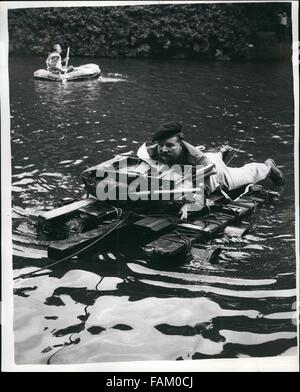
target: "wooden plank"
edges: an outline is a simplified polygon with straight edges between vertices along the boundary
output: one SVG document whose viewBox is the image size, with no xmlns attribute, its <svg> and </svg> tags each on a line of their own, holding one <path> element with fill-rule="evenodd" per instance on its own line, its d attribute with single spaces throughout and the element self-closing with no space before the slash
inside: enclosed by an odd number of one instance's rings
<svg viewBox="0 0 300 392">
<path fill-rule="evenodd" d="M 158 232 L 168 228 L 172 228 L 173 224 L 172 220 L 166 218 L 160 217 L 153 217 L 149 216 L 137 221 L 132 225 L 134 226 L 143 229 L 147 231 Z"/>
<path fill-rule="evenodd" d="M 173 256 L 185 250 L 187 244 L 180 241 L 175 241 L 171 239 L 166 236 L 163 236 L 148 244 L 143 247 L 143 250 L 148 257 L 160 257 Z"/>
<path fill-rule="evenodd" d="M 182 223 L 177 225 L 178 227 L 183 228 L 194 230 L 198 231 L 203 232 L 203 231 L 206 226 L 204 222 L 200 223 L 201 222 L 200 220 L 198 225 L 197 222 L 193 223 Z"/>
<path fill-rule="evenodd" d="M 241 237 L 249 232 L 249 227 L 233 226 L 226 226 L 224 230 L 224 234 L 225 234 L 236 237 Z"/>
<path fill-rule="evenodd" d="M 203 219 L 203 221 L 206 223 L 212 223 L 217 225 L 220 229 L 231 223 L 236 220 L 236 216 L 234 215 L 226 214 L 222 212 L 216 212 L 206 215 Z M 196 221 L 199 222 L 199 221 L 200 220 Z"/>
<path fill-rule="evenodd" d="M 176 231 L 178 232 L 177 241 L 179 241 L 181 235 L 189 239 L 192 245 L 196 241 L 200 241 L 205 242 L 213 238 L 219 233 L 223 231 L 226 226 L 236 220 L 236 216 L 222 213 L 213 213 L 215 214 L 210 214 L 201 219 L 195 220 L 192 222 L 182 223 L 176 224 Z"/>
<path fill-rule="evenodd" d="M 211 236 L 216 234 L 221 230 L 223 226 L 222 222 L 219 222 L 215 220 L 206 220 L 205 223 L 206 225 L 203 230 L 203 233 L 208 234 Z"/>
<path fill-rule="evenodd" d="M 203 218 L 203 220 L 199 220 L 195 221 L 192 223 L 186 223 L 178 224 L 176 227 L 187 229 L 191 229 L 193 231 L 199 232 L 201 236 L 202 235 L 209 236 L 213 235 L 222 230 L 222 226 L 223 226 L 222 222 L 204 220 Z"/>
<path fill-rule="evenodd" d="M 103 227 L 90 231 L 86 233 L 82 233 L 69 239 L 57 241 L 52 242 L 48 248 L 48 257 L 55 260 L 61 259 L 68 256 L 93 242 L 99 237 L 104 234 L 106 230 L 108 231 L 114 225 L 110 225 Z"/>
<path fill-rule="evenodd" d="M 218 259 L 219 254 L 221 253 L 221 249 L 218 247 L 212 247 L 196 244 L 191 248 L 191 252 L 192 256 L 196 257 L 202 261 L 200 262 L 208 262 L 212 264 L 216 263 Z"/>
<path fill-rule="evenodd" d="M 159 220 L 151 227 L 152 231 L 158 232 L 164 230 L 168 228 L 170 228 L 174 225 L 172 221 L 168 219 L 164 218 Z"/>
<path fill-rule="evenodd" d="M 178 223 L 175 227 L 176 231 L 163 236 L 152 242 L 145 248 L 151 255 L 160 256 L 172 255 L 184 251 L 186 248 L 188 242 L 192 245 L 198 241 L 205 242 L 214 238 L 218 233 L 223 232 L 226 227 L 252 210 L 257 204 L 251 200 L 243 199 L 239 202 L 231 202 L 224 206 L 218 206 L 216 211 L 209 214 L 200 219 L 196 219 L 191 222 Z M 227 232 L 233 233 L 234 230 L 236 235 L 242 235 L 246 233 L 247 228 L 237 229 L 230 228 Z M 203 252 L 203 257 L 208 260 L 216 258 L 214 252 L 208 253 Z M 171 242 L 175 242 L 176 244 L 171 244 Z"/>
<path fill-rule="evenodd" d="M 221 249 L 215 246 L 208 246 L 198 243 L 194 243 L 199 239 L 195 236 L 191 237 L 190 236 L 189 241 L 181 236 L 172 234 L 171 235 L 167 234 L 150 243 L 143 247 L 145 254 L 152 259 L 157 258 L 169 257 L 173 257 L 187 251 L 189 246 L 192 245 L 191 250 L 192 255 L 202 259 L 201 261 L 213 263 L 217 261 L 217 256 L 221 253 Z"/>
<path fill-rule="evenodd" d="M 136 225 L 147 228 L 152 229 L 157 223 L 161 221 L 161 218 L 157 217 L 152 217 L 148 216 L 136 222 L 135 221 L 135 226 Z"/>
<path fill-rule="evenodd" d="M 242 197 L 241 198 L 235 201 L 234 200 L 234 204 L 243 206 L 248 208 L 252 211 L 257 205 L 258 203 L 253 200 L 254 199 Z"/>
<path fill-rule="evenodd" d="M 199 234 L 192 232 L 191 231 L 187 232 L 183 229 L 176 226 L 176 232 L 172 232 L 164 235 L 149 243 L 142 248 L 147 256 L 153 258 L 157 257 L 158 258 L 175 256 L 187 250 L 188 246 L 198 240 Z"/>
<path fill-rule="evenodd" d="M 48 248 L 48 257 L 54 260 L 58 260 L 66 257 L 71 255 L 94 242 L 98 238 L 107 233 L 116 226 L 117 221 L 109 224 L 104 225 L 96 229 L 85 232 L 64 240 L 53 241 Z M 121 229 L 130 224 L 130 221 L 123 221 L 113 232 Z"/>
<path fill-rule="evenodd" d="M 221 207 L 220 211 L 226 213 L 231 214 L 238 217 L 241 217 L 245 215 L 250 212 L 250 209 L 247 207 L 241 206 L 234 202 L 231 202 Z"/>
<path fill-rule="evenodd" d="M 194 243 L 194 242 L 199 240 L 199 238 L 203 238 L 203 234 L 189 229 L 181 228 L 176 227 L 176 232 L 171 232 L 171 233 L 167 235 L 170 240 L 186 244 L 187 242 L 190 244 Z"/>
<path fill-rule="evenodd" d="M 221 212 L 217 212 L 211 214 L 204 218 L 209 220 L 212 218 L 215 220 L 220 221 L 223 225 L 227 225 L 231 223 L 236 220 L 236 217 L 233 215 L 226 214 Z"/>
<path fill-rule="evenodd" d="M 63 216 L 67 216 L 72 213 L 79 209 L 96 203 L 100 203 L 97 199 L 91 198 L 90 198 L 78 201 L 66 205 L 49 211 L 42 211 L 38 213 L 38 217 L 39 217 L 48 221 L 59 218 Z"/>
<path fill-rule="evenodd" d="M 97 203 L 80 208 L 79 211 L 97 218 L 100 218 L 108 215 L 114 213 L 116 213 L 116 209 L 114 209 L 110 206 L 106 205 L 103 203 L 99 202 L 99 204 Z"/>
<path fill-rule="evenodd" d="M 264 189 L 261 185 L 254 185 L 253 187 L 252 185 L 250 192 L 249 191 L 249 196 L 252 197 L 252 195 L 256 196 L 260 198 L 263 198 L 264 200 L 280 196 L 280 193 L 278 192 Z"/>
<path fill-rule="evenodd" d="M 264 198 L 251 195 L 249 195 L 249 198 L 251 198 L 251 200 L 258 203 L 258 204 L 262 204 L 267 200 Z"/>
<path fill-rule="evenodd" d="M 215 203 L 214 204 L 220 203 L 226 201 L 226 198 L 221 194 L 216 194 L 218 193 L 210 195 L 207 199 L 208 203 L 208 205 Z"/>
</svg>

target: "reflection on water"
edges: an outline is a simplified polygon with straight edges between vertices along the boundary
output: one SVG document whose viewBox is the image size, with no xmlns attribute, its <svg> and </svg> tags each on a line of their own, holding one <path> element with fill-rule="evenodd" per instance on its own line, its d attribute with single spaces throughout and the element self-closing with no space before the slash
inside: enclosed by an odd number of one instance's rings
<svg viewBox="0 0 300 392">
<path fill-rule="evenodd" d="M 293 151 L 293 108 L 291 67 L 286 64 L 205 64 L 182 61 L 153 61 L 85 59 L 85 63 L 92 62 L 100 64 L 102 74 L 99 79 L 65 84 L 32 80 L 33 71 L 41 67 L 42 58 L 11 58 L 10 65 L 13 225 L 14 275 L 20 275 L 48 265 L 46 241 L 38 241 L 29 216 L 39 208 L 53 206 L 61 197 L 79 197 L 84 194 L 79 174 L 88 167 L 110 158 L 113 154 L 137 149 L 138 145 L 149 139 L 159 123 L 175 119 L 184 122 L 186 138 L 193 143 L 214 147 L 227 142 L 241 151 L 233 157 L 231 165 L 274 157 L 286 176 L 287 184 L 274 204 L 262 207 L 250 218 L 251 232 L 243 238 L 224 236 L 213 241 L 223 249 L 218 264 L 205 263 L 196 255 L 178 267 L 168 265 L 152 266 L 132 251 L 126 255 L 113 251 L 72 259 L 63 264 L 44 270 L 36 276 L 15 281 L 15 350 L 17 363 L 80 363 L 112 361 L 268 356 L 294 354 L 296 346 Z M 81 59 L 74 59 L 75 66 L 83 63 Z"/>
</svg>

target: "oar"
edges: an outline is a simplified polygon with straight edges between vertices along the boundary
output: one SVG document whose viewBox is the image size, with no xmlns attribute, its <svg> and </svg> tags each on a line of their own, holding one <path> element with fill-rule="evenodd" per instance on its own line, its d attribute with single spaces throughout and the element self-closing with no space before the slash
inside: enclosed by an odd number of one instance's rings
<svg viewBox="0 0 300 392">
<path fill-rule="evenodd" d="M 70 48 L 69 46 L 67 49 L 66 59 L 65 62 L 65 67 L 67 72 L 69 58 Z M 65 83 L 67 80 L 65 74 L 63 74 L 61 75 L 62 81 L 62 83 Z"/>
<path fill-rule="evenodd" d="M 67 68 L 68 67 L 69 55 L 70 51 L 70 47 L 68 47 L 67 50 L 66 60 L 66 64 L 65 67 Z"/>
</svg>

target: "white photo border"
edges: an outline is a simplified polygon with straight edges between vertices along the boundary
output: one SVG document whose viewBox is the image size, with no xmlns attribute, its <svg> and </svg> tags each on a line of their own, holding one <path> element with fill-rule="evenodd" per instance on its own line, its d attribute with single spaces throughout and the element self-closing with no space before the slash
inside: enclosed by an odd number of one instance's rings
<svg viewBox="0 0 300 392">
<path fill-rule="evenodd" d="M 148 361 L 118 362 L 83 364 L 50 365 L 16 365 L 14 359 L 13 306 L 12 238 L 11 201 L 11 160 L 10 127 L 9 77 L 8 66 L 8 10 L 19 8 L 76 7 L 92 7 L 115 6 L 177 4 L 233 3 L 233 1 L 142 1 L 117 1 L 1 1 L 0 6 L 0 43 L 1 129 L 1 224 L 2 234 L 1 238 L 2 252 L 2 301 L 1 305 L 2 317 L 2 350 L 1 354 L 2 364 L 2 371 L 9 372 L 156 372 L 236 372 L 299 372 L 299 366 L 299 88 L 299 70 L 298 1 L 282 0 L 281 2 L 290 3 L 292 8 L 292 26 L 293 48 L 292 57 L 294 97 L 294 158 L 295 196 L 295 224 L 296 246 L 297 304 L 297 334 L 298 338 L 297 355 L 276 357 L 258 358 L 218 359 L 206 359 L 186 361 Z M 234 1 L 234 3 L 276 3 L 276 1 L 262 1 Z"/>
</svg>

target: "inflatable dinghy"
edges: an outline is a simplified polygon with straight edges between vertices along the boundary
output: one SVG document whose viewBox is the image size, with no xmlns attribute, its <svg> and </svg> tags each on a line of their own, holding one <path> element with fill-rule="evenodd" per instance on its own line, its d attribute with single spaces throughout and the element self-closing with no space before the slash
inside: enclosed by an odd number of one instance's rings
<svg viewBox="0 0 300 392">
<path fill-rule="evenodd" d="M 75 81 L 80 80 L 93 79 L 99 77 L 101 70 L 97 64 L 86 64 L 78 67 L 74 67 L 73 71 L 63 74 L 56 74 L 49 71 L 45 69 L 41 69 L 34 72 L 34 79 L 63 82 L 61 81 Z"/>
</svg>

